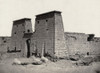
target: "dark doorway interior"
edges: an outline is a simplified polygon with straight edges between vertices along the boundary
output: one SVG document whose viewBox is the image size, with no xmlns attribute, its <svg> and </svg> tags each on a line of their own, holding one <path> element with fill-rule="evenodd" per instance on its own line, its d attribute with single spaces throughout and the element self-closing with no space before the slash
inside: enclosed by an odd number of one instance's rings
<svg viewBox="0 0 100 73">
<path fill-rule="evenodd" d="M 27 48 L 27 56 L 29 59 L 30 55 L 30 39 L 28 39 L 26 40 Z"/>
</svg>

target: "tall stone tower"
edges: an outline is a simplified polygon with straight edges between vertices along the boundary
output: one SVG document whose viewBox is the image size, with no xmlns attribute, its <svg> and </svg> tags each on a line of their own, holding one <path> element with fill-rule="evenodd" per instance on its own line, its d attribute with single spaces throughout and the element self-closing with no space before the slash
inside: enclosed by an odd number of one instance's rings
<svg viewBox="0 0 100 73">
<path fill-rule="evenodd" d="M 59 57 L 66 56 L 67 51 L 65 42 L 64 31 L 62 18 L 61 13 L 60 11 L 52 11 L 50 12 L 41 14 L 37 15 L 36 14 L 35 25 L 35 30 L 34 35 L 32 39 L 32 40 L 36 40 L 34 42 L 36 47 L 34 48 L 36 49 L 38 54 L 41 55 L 50 54 L 48 55 L 54 56 L 54 55 Z"/>
<path fill-rule="evenodd" d="M 22 42 L 24 42 L 23 38 L 26 33 L 32 33 L 33 32 L 32 29 L 31 19 L 27 18 L 22 18 L 24 19 L 17 20 L 13 22 L 13 25 L 11 39 L 11 50 L 15 51 L 16 52 L 20 50 L 22 53 L 22 50 L 25 48 L 22 48 L 26 45 Z"/>
</svg>

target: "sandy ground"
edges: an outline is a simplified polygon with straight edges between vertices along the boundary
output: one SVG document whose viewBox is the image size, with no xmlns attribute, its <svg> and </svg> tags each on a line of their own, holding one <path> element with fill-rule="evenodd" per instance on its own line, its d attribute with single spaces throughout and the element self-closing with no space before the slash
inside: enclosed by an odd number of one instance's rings
<svg viewBox="0 0 100 73">
<path fill-rule="evenodd" d="M 26 65 L 12 65 L 14 59 L 6 59 L 1 61 L 0 62 L 0 73 L 98 73 L 95 71 L 99 70 L 100 72 L 99 67 L 100 69 L 100 62 L 94 63 L 92 65 L 88 66 L 74 66 L 71 61 L 65 60 L 61 60 L 57 62 L 53 63 L 55 62 L 52 62 L 48 61 L 48 62 L 41 65 L 34 65 L 30 64 Z M 26 59 L 21 59 L 24 61 L 30 61 L 32 60 Z"/>
</svg>

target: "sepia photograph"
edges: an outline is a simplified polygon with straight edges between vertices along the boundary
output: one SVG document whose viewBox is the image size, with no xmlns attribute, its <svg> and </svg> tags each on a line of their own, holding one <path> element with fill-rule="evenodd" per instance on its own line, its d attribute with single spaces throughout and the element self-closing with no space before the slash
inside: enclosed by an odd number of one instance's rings
<svg viewBox="0 0 100 73">
<path fill-rule="evenodd" d="M 0 0 L 0 73 L 100 73 L 100 0 Z"/>
</svg>

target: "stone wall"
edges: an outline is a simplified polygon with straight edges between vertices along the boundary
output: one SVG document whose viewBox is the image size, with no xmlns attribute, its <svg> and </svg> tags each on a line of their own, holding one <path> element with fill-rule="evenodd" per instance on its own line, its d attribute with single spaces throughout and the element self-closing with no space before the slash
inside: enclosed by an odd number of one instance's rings
<svg viewBox="0 0 100 73">
<path fill-rule="evenodd" d="M 96 55 L 100 55 L 100 41 L 90 41 L 89 43 L 90 47 L 90 54 Z M 98 38 L 99 40 L 100 40 L 100 38 Z"/>
<path fill-rule="evenodd" d="M 10 49 L 10 45 L 11 37 L 0 37 L 0 52 L 6 52 Z"/>
<path fill-rule="evenodd" d="M 71 55 L 78 54 L 76 53 L 87 54 L 89 51 L 89 54 L 100 54 L 100 50 L 99 52 L 100 48 L 100 41 L 97 42 L 97 39 L 100 39 L 100 38 L 96 38 L 94 37 L 90 40 L 87 39 L 90 37 L 90 34 L 80 33 L 76 33 L 66 32 L 65 34 L 66 40 L 66 44 L 68 49 L 68 53 Z"/>
<path fill-rule="evenodd" d="M 18 20 L 17 20 L 13 22 L 12 33 L 11 37 L 0 37 L 0 52 L 5 52 L 9 51 L 11 52 L 15 51 L 16 54 L 18 50 L 19 51 L 21 51 L 17 53 L 19 54 L 26 57 L 26 56 L 30 56 L 34 54 L 37 54 L 38 56 L 42 56 L 46 54 L 48 54 L 52 56 L 56 55 L 57 56 L 63 56 L 72 55 L 80 53 L 83 54 L 88 54 L 86 53 L 97 55 L 95 54 L 100 54 L 100 37 L 94 37 L 94 35 L 92 34 L 79 33 L 71 32 L 65 32 L 64 34 L 64 30 L 63 23 L 61 13 L 60 11 L 52 11 L 47 13 L 36 15 L 35 24 L 35 31 L 33 34 L 31 19 L 27 18 L 22 19 Z"/>
</svg>

